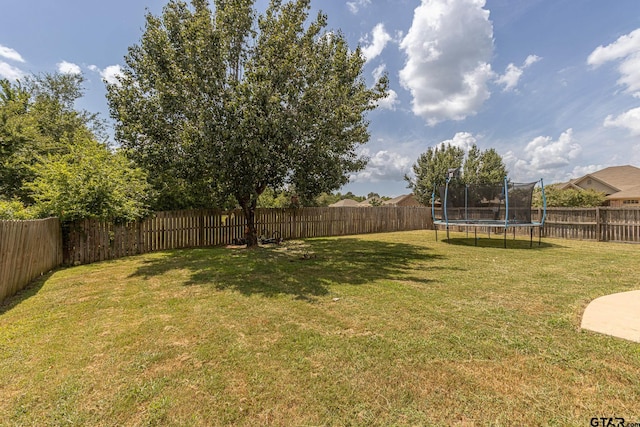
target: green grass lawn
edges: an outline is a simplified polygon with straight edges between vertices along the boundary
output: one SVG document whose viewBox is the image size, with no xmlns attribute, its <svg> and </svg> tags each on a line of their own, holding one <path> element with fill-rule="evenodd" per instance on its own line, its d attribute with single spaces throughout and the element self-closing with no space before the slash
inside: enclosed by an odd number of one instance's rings
<svg viewBox="0 0 640 427">
<path fill-rule="evenodd" d="M 280 247 L 252 250 L 221 248 L 171 251 L 55 271 L 0 306 L 0 425 L 182 425 L 191 426 L 226 425 L 422 425 L 497 426 L 528 425 L 589 426 L 592 417 L 624 417 L 628 422 L 640 422 L 640 344 L 580 330 L 579 325 L 586 303 L 604 294 L 640 289 L 640 246 L 545 239 L 530 250 L 528 238 L 508 242 L 509 249 L 502 249 L 502 238 L 482 239 L 477 247 L 462 234 L 452 234 L 450 242 L 435 241 L 432 230 L 289 242 Z"/>
</svg>

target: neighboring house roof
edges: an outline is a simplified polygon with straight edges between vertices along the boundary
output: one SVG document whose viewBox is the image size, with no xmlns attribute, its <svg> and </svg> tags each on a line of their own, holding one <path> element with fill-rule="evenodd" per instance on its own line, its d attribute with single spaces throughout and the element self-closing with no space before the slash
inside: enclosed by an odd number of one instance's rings
<svg viewBox="0 0 640 427">
<path fill-rule="evenodd" d="M 631 187 L 616 193 L 610 195 L 605 198 L 609 200 L 628 199 L 640 199 L 640 185 L 636 185 L 638 186 Z"/>
<path fill-rule="evenodd" d="M 420 204 L 415 198 L 414 194 L 405 194 L 407 195 L 402 195 L 389 200 L 383 201 L 382 204 L 384 206 L 420 206 Z"/>
<path fill-rule="evenodd" d="M 358 202 L 352 199 L 344 199 L 328 206 L 331 207 L 355 207 L 360 206 Z"/>
<path fill-rule="evenodd" d="M 578 190 L 582 189 L 582 188 L 576 185 L 575 182 L 577 180 L 573 179 L 568 182 L 564 183 L 560 183 L 556 184 L 558 189 L 563 189 L 561 190 L 570 189 L 574 189 Z"/>
<path fill-rule="evenodd" d="M 594 189 L 599 191 L 603 191 L 607 195 L 607 199 L 619 199 L 640 198 L 640 168 L 629 165 L 609 167 L 583 176 L 560 185 L 559 189 Z"/>
<path fill-rule="evenodd" d="M 382 199 L 381 199 L 377 197 L 371 197 L 359 203 L 359 206 L 364 207 L 379 206 L 383 203 Z"/>
<path fill-rule="evenodd" d="M 640 168 L 626 164 L 625 166 L 609 167 L 593 173 L 589 175 L 606 183 L 617 188 L 622 191 L 635 186 L 640 185 Z"/>
</svg>

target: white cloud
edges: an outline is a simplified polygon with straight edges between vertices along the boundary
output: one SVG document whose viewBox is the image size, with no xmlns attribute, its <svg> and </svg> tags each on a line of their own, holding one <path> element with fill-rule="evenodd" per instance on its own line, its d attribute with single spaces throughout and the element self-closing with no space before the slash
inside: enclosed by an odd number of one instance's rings
<svg viewBox="0 0 640 427">
<path fill-rule="evenodd" d="M 523 155 L 519 156 L 511 150 L 503 157 L 511 176 L 517 179 L 527 179 L 543 177 L 547 180 L 567 179 L 565 171 L 572 161 L 576 159 L 581 153 L 582 149 L 581 145 L 576 142 L 573 135 L 573 131 L 571 128 L 564 131 L 556 141 L 547 136 L 540 136 L 535 138 L 526 145 Z"/>
<path fill-rule="evenodd" d="M 542 58 L 536 55 L 529 55 L 525 60 L 524 65 L 523 63 L 523 68 L 527 68 L 537 62 L 541 60 Z"/>
<path fill-rule="evenodd" d="M 377 106 L 382 109 L 395 110 L 397 105 L 400 101 L 398 99 L 398 94 L 393 90 L 389 88 L 387 97 L 384 98 L 377 101 Z"/>
<path fill-rule="evenodd" d="M 120 65 L 113 65 L 109 66 L 104 69 L 101 69 L 95 65 L 89 65 L 88 68 L 90 70 L 96 72 L 100 74 L 103 80 L 110 84 L 118 84 L 117 76 L 122 75 L 122 70 Z"/>
<path fill-rule="evenodd" d="M 20 69 L 5 62 L 0 61 L 0 78 L 4 78 L 10 80 L 17 80 L 24 77 L 25 73 Z"/>
<path fill-rule="evenodd" d="M 486 84 L 494 75 L 488 62 L 493 54 L 493 27 L 489 17 L 489 11 L 484 9 L 485 0 L 422 0 L 422 4 L 415 9 L 412 26 L 400 44 L 407 57 L 406 65 L 400 72 L 400 82 L 413 96 L 413 113 L 422 117 L 431 125 L 446 120 L 461 120 L 474 113 L 490 95 Z"/>
<path fill-rule="evenodd" d="M 76 64 L 68 62 L 63 60 L 63 61 L 57 64 L 57 68 L 60 73 L 67 74 L 81 74 L 81 68 Z"/>
<path fill-rule="evenodd" d="M 358 0 L 354 1 L 348 1 L 346 4 L 351 13 L 356 14 L 360 9 L 361 8 L 365 7 L 371 4 L 371 0 Z"/>
<path fill-rule="evenodd" d="M 448 140 L 442 141 L 441 145 L 445 145 L 449 144 L 454 147 L 462 148 L 465 152 L 468 152 L 472 145 L 477 142 L 476 138 L 470 133 L 466 132 L 457 132 L 452 139 Z"/>
<path fill-rule="evenodd" d="M 4 78 L 10 80 L 17 80 L 24 77 L 25 73 L 19 68 L 4 61 L 0 61 L 0 78 Z M 25 61 L 19 53 L 13 49 L 2 45 L 0 45 L 0 57 L 14 62 L 24 63 Z"/>
<path fill-rule="evenodd" d="M 372 73 L 373 76 L 375 81 L 377 81 L 382 77 L 384 73 L 386 68 L 386 64 L 382 64 L 377 67 L 376 67 Z"/>
<path fill-rule="evenodd" d="M 554 141 L 551 137 L 546 136 L 535 137 L 525 148 L 525 152 L 529 159 L 529 164 L 536 169 L 541 170 L 563 166 L 567 166 L 571 160 L 575 159 L 581 151 L 581 146 L 574 141 L 573 134 L 571 127 L 561 134 L 558 140 Z"/>
<path fill-rule="evenodd" d="M 17 62 L 24 63 L 25 61 L 21 55 L 18 52 L 11 48 L 1 45 L 0 46 L 0 57 Z"/>
<path fill-rule="evenodd" d="M 520 78 L 523 74 L 524 70 L 536 62 L 538 62 L 541 58 L 535 55 L 529 55 L 521 67 L 516 66 L 512 63 L 509 64 L 506 69 L 504 74 L 496 79 L 497 84 L 505 85 L 503 91 L 510 91 L 514 89 L 518 84 Z"/>
<path fill-rule="evenodd" d="M 364 170 L 350 177 L 351 182 L 368 182 L 391 181 L 402 181 L 404 177 L 410 170 L 413 163 L 411 159 L 396 153 L 385 150 L 382 150 L 369 157 L 369 162 Z M 363 151 L 363 155 L 368 155 L 368 150 Z"/>
<path fill-rule="evenodd" d="M 638 53 L 640 50 L 640 29 L 636 29 L 630 33 L 620 37 L 614 42 L 606 46 L 599 46 L 588 56 L 588 63 L 594 66 L 598 66 L 610 61 L 624 58 L 630 55 Z"/>
<path fill-rule="evenodd" d="M 626 111 L 614 118 L 611 114 L 605 118 L 604 125 L 606 127 L 619 127 L 628 129 L 632 135 L 640 135 L 640 107 Z"/>
<path fill-rule="evenodd" d="M 108 84 L 116 84 L 118 83 L 117 76 L 121 75 L 122 71 L 120 65 L 111 65 L 102 70 L 101 75 L 105 81 L 106 80 Z"/>
<path fill-rule="evenodd" d="M 573 168 L 572 172 L 568 175 L 568 179 L 574 178 L 578 178 L 582 176 L 598 171 L 608 166 L 598 164 L 598 165 L 577 166 Z"/>
<path fill-rule="evenodd" d="M 614 42 L 606 46 L 599 46 L 590 54 L 587 60 L 588 64 L 597 67 L 605 63 L 612 61 L 621 61 L 618 70 L 621 76 L 617 83 L 627 87 L 627 91 L 631 93 L 636 97 L 640 97 L 640 29 L 637 29 L 628 34 L 621 36 Z"/>
<path fill-rule="evenodd" d="M 386 46 L 388 42 L 392 40 L 392 37 L 385 31 L 384 24 L 380 23 L 373 28 L 371 35 L 372 40 L 370 44 L 362 48 L 362 52 L 367 62 L 368 62 L 381 54 L 383 50 Z M 366 43 L 369 40 L 365 40 Z"/>
<path fill-rule="evenodd" d="M 496 80 L 497 83 L 504 85 L 503 91 L 509 91 L 516 87 L 520 78 L 523 73 L 523 69 L 516 66 L 511 62 L 507 67 L 505 73 Z"/>
</svg>

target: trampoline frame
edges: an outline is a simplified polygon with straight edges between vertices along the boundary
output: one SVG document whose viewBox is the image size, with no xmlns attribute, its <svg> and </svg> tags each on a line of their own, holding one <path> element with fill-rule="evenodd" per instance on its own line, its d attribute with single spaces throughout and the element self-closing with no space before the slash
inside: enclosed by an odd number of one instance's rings
<svg viewBox="0 0 640 427">
<path fill-rule="evenodd" d="M 481 227 L 488 228 L 504 228 L 504 247 L 507 248 L 507 232 L 509 228 L 513 228 L 515 240 L 515 232 L 516 228 L 530 228 L 530 247 L 532 247 L 533 237 L 533 228 L 539 228 L 538 238 L 538 245 L 541 245 L 541 238 L 542 230 L 546 217 L 546 210 L 547 206 L 543 180 L 542 178 L 537 181 L 529 183 L 537 185 L 539 183 L 541 187 L 543 206 L 542 216 L 540 221 L 523 222 L 516 220 L 509 220 L 509 182 L 508 177 L 504 176 L 502 191 L 504 197 L 505 215 L 504 220 L 476 219 L 468 219 L 467 208 L 468 210 L 468 201 L 467 196 L 469 185 L 465 185 L 465 219 L 449 219 L 447 210 L 449 189 L 449 183 L 455 176 L 450 173 L 446 179 L 444 196 L 444 200 L 441 201 L 443 218 L 436 220 L 435 209 L 436 189 L 433 190 L 431 203 L 432 209 L 432 215 L 436 236 L 436 242 L 438 239 L 438 226 L 443 225 L 446 227 L 447 239 L 449 239 L 449 226 L 458 226 L 465 227 L 468 235 L 469 228 L 473 228 L 475 236 L 475 244 L 477 247 L 477 229 Z"/>
</svg>

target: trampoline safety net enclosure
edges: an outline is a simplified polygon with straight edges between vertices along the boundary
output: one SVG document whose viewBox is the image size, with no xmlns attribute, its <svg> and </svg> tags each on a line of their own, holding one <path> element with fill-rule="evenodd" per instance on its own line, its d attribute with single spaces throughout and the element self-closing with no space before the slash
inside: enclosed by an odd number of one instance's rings
<svg viewBox="0 0 640 427">
<path fill-rule="evenodd" d="M 533 238 L 533 229 L 543 227 L 546 214 L 546 201 L 542 180 L 528 183 L 518 183 L 510 182 L 506 176 L 502 183 L 486 184 L 465 184 L 451 174 L 444 185 L 437 190 L 441 207 L 437 213 L 435 209 L 436 201 L 436 191 L 432 196 L 432 213 L 436 230 L 436 240 L 438 226 L 445 225 L 447 230 L 447 239 L 449 235 L 449 226 L 461 226 L 474 229 L 477 243 L 477 228 L 503 228 L 506 248 L 506 236 L 508 228 L 526 227 L 530 229 L 531 243 Z M 538 183 L 542 187 L 543 211 L 540 221 L 533 221 L 531 208 L 534 189 Z"/>
</svg>

